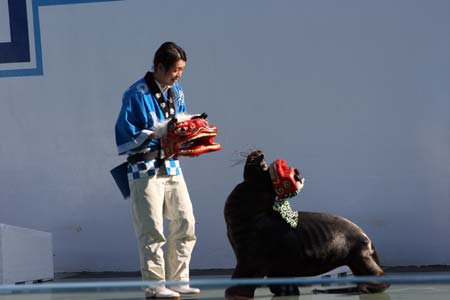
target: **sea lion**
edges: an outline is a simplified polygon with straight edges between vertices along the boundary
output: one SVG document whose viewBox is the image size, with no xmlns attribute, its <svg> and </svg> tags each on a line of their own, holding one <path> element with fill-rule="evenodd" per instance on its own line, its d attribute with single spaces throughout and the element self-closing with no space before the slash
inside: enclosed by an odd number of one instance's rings
<svg viewBox="0 0 450 300">
<path fill-rule="evenodd" d="M 244 181 L 238 184 L 227 198 L 224 209 L 224 215 L 227 227 L 227 235 L 236 257 L 237 263 L 232 278 L 295 277 L 320 275 L 341 266 L 347 265 L 356 276 L 383 276 L 384 273 L 380 266 L 378 257 L 372 242 L 360 227 L 343 217 L 321 212 L 289 212 L 294 217 L 298 216 L 297 223 L 288 221 L 280 210 L 276 210 L 274 203 L 284 197 L 278 188 L 274 189 L 274 169 L 265 162 L 263 151 L 255 150 L 248 155 L 244 170 Z M 228 287 L 225 292 L 226 299 L 240 299 L 253 298 L 256 286 L 239 286 Z M 390 284 L 371 282 L 358 284 L 352 291 L 362 293 L 383 292 Z M 296 285 L 274 285 L 269 288 L 276 296 L 285 295 L 300 295 Z M 287 167 L 290 179 L 295 181 L 294 188 L 298 191 L 303 187 L 304 179 L 296 169 Z"/>
</svg>

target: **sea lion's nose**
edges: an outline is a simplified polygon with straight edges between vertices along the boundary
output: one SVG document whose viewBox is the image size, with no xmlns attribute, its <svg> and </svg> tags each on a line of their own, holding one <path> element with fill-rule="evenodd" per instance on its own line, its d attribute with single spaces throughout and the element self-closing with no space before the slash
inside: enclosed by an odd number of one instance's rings
<svg viewBox="0 0 450 300">
<path fill-rule="evenodd" d="M 295 180 L 300 181 L 298 182 L 302 182 L 303 181 L 303 177 L 301 173 L 301 172 L 298 171 L 298 169 L 294 169 L 295 174 L 294 176 Z"/>
</svg>

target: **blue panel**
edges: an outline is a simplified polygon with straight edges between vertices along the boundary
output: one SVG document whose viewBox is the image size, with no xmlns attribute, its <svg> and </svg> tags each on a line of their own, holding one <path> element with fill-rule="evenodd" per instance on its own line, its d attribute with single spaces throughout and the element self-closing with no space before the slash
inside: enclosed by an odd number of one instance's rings
<svg viewBox="0 0 450 300">
<path fill-rule="evenodd" d="M 5 43 L 0 43 L 0 64 L 17 63 L 24 63 L 31 62 L 30 57 L 30 51 L 28 25 L 27 10 L 26 0 L 8 0 L 11 37 L 11 42 Z M 43 74 L 42 55 L 40 36 L 40 29 L 38 7 L 41 6 L 60 5 L 84 3 L 109 2 L 118 1 L 123 0 L 32 0 L 32 10 L 34 30 L 36 61 L 36 65 L 34 68 L 22 69 L 0 70 L 0 77 L 34 76 Z"/>
<path fill-rule="evenodd" d="M 9 12 L 10 30 L 11 42 L 5 43 L 0 43 L 0 63 L 30 62 L 30 51 L 29 42 L 28 25 L 26 5 L 26 0 L 8 0 Z"/>
</svg>

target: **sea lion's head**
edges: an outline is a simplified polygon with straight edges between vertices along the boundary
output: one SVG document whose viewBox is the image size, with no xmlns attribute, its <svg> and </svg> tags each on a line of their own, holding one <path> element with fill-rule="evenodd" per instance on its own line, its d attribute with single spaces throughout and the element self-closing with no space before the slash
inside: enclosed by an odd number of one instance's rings
<svg viewBox="0 0 450 300">
<path fill-rule="evenodd" d="M 253 150 L 247 157 L 244 169 L 244 180 L 251 183 L 254 182 L 263 182 L 267 180 L 268 170 L 268 165 L 264 159 L 264 153 L 260 150 Z"/>
<path fill-rule="evenodd" d="M 275 192 L 277 199 L 282 199 L 294 197 L 303 187 L 304 183 L 304 179 L 301 173 L 295 168 L 288 165 L 285 160 L 278 159 L 268 165 L 264 158 L 264 153 L 260 150 L 255 150 L 250 153 L 247 158 L 244 170 L 244 180 L 249 183 L 255 183 L 263 185 L 270 185 Z"/>
</svg>

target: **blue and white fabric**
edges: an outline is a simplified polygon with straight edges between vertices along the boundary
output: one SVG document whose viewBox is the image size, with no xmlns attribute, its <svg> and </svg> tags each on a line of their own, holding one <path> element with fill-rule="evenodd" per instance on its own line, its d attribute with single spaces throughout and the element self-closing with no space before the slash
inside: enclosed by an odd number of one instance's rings
<svg viewBox="0 0 450 300">
<path fill-rule="evenodd" d="M 181 173 L 181 169 L 180 165 L 179 160 L 175 158 L 176 159 L 166 159 L 165 161 L 166 173 L 169 175 L 175 176 L 176 175 L 180 175 Z"/>
<path fill-rule="evenodd" d="M 149 177 L 155 176 L 161 166 L 162 160 L 147 160 L 142 162 L 132 163 L 128 164 L 128 180 L 132 180 Z M 177 158 L 171 159 L 164 159 L 165 171 L 168 176 L 169 175 L 174 176 L 182 174 L 180 164 Z"/>
<path fill-rule="evenodd" d="M 115 135 L 117 148 L 119 155 L 136 153 L 148 148 L 155 149 L 160 149 L 160 139 L 152 139 L 147 143 L 147 139 L 153 132 L 153 127 L 159 122 L 165 120 L 164 112 L 162 111 L 156 98 L 150 91 L 143 77 L 126 90 L 122 99 L 122 107 L 115 125 Z M 184 98 L 184 94 L 180 84 L 177 82 L 172 86 L 174 94 L 175 115 L 186 111 L 186 106 Z"/>
<path fill-rule="evenodd" d="M 160 166 L 158 161 L 156 160 L 147 160 L 142 162 L 132 163 L 128 164 L 128 180 L 132 180 L 142 178 L 150 177 L 156 175 L 156 171 Z"/>
</svg>

